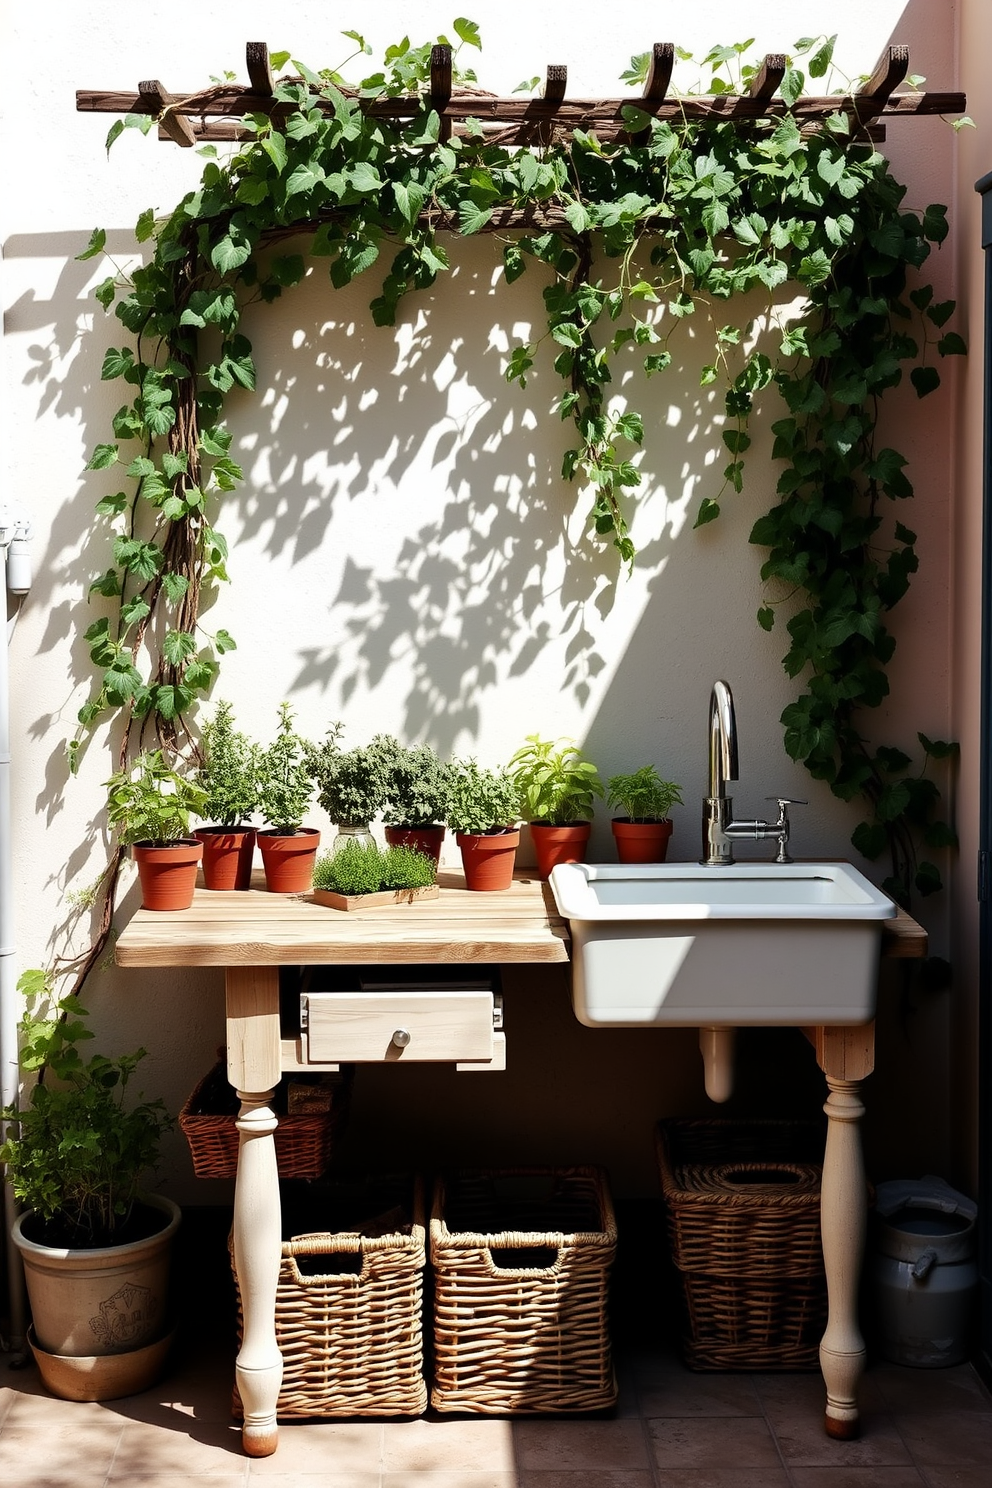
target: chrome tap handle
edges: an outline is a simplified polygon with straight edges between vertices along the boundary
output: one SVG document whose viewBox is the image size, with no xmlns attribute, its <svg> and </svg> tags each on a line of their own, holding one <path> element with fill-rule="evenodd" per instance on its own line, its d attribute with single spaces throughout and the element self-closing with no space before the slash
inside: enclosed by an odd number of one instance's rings
<svg viewBox="0 0 992 1488">
<path fill-rule="evenodd" d="M 767 800 L 777 802 L 779 809 L 779 817 L 774 826 L 777 836 L 778 848 L 774 861 L 780 864 L 792 863 L 793 859 L 788 852 L 788 845 L 790 833 L 789 806 L 798 804 L 803 805 L 809 804 L 807 799 L 770 796 Z"/>
</svg>

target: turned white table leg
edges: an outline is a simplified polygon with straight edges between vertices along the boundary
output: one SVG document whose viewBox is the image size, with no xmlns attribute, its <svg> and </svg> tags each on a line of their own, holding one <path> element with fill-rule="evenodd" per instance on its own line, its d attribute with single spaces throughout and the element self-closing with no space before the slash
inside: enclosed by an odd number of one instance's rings
<svg viewBox="0 0 992 1488">
<path fill-rule="evenodd" d="M 865 1242 L 867 1198 L 859 1125 L 864 1112 L 859 1081 L 843 1081 L 827 1076 L 830 1094 L 825 1106 L 828 1122 L 821 1195 L 821 1232 L 828 1293 L 828 1323 L 820 1348 L 820 1362 L 827 1393 L 825 1427 L 831 1437 L 851 1439 L 859 1433 L 858 1388 L 867 1357 L 858 1319 L 858 1289 Z"/>
<path fill-rule="evenodd" d="M 282 1360 L 275 1336 L 275 1308 L 281 1246 L 281 1218 L 274 1134 L 278 1122 L 270 1106 L 281 1073 L 277 968 L 229 968 L 226 975 L 228 1054 L 228 1076 L 242 1103 L 237 1123 L 240 1139 L 234 1211 L 234 1244 L 243 1315 L 243 1339 L 236 1365 L 237 1384 L 244 1411 L 242 1442 L 248 1456 L 271 1456 L 278 1444 L 276 1410 L 282 1375 Z"/>
</svg>

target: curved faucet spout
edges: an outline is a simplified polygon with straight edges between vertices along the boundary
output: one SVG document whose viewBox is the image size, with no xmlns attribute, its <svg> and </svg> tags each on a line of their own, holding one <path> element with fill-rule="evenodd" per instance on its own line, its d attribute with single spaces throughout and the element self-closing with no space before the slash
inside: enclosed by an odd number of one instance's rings
<svg viewBox="0 0 992 1488">
<path fill-rule="evenodd" d="M 725 681 L 719 680 L 714 683 L 711 695 L 709 721 L 709 798 L 718 798 L 726 796 L 726 781 L 738 779 L 739 766 L 736 722 L 733 699 L 730 687 Z"/>
</svg>

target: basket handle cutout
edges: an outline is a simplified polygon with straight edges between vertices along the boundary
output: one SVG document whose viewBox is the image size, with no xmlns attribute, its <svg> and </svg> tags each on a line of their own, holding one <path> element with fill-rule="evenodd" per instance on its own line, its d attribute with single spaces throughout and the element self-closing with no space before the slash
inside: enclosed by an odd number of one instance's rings
<svg viewBox="0 0 992 1488">
<path fill-rule="evenodd" d="M 502 1271 L 511 1271 L 524 1270 L 538 1272 L 551 1272 L 557 1267 L 561 1253 L 558 1247 L 547 1245 L 534 1245 L 532 1246 L 512 1246 L 491 1248 L 489 1252 L 493 1268 Z"/>
</svg>

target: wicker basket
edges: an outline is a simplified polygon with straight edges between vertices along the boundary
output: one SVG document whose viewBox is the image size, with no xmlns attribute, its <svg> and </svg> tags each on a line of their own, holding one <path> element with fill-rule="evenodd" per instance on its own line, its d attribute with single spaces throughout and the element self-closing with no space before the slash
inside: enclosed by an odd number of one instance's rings
<svg viewBox="0 0 992 1488">
<path fill-rule="evenodd" d="M 489 1413 L 581 1412 L 610 1408 L 617 1400 L 607 1319 L 608 1279 L 616 1248 L 616 1224 L 604 1174 L 593 1168 L 461 1172 L 435 1184 L 431 1223 L 431 1258 L 435 1282 L 434 1377 L 430 1403 L 438 1410 Z"/>
<path fill-rule="evenodd" d="M 681 1274 L 684 1303 L 683 1341 L 687 1365 L 698 1370 L 811 1370 L 818 1367 L 818 1347 L 826 1324 L 826 1291 L 820 1237 L 820 1193 L 824 1133 L 817 1123 L 711 1121 L 663 1121 L 658 1127 L 658 1155 L 672 1257 Z"/>
<path fill-rule="evenodd" d="M 278 1418 L 419 1415 L 428 1402 L 423 1365 L 422 1303 L 426 1245 L 423 1187 L 421 1179 L 384 1179 L 317 1185 L 307 1204 L 311 1214 L 325 1216 L 335 1228 L 283 1240 L 275 1312 L 276 1339 L 283 1358 L 283 1378 L 277 1405 Z M 241 1296 L 238 1286 L 238 1336 L 242 1336 Z M 235 1415 L 241 1415 L 241 1403 L 235 1388 Z M 237 1286 L 232 1234 L 231 1258 Z"/>
<path fill-rule="evenodd" d="M 228 1178 L 236 1175 L 240 1134 L 235 1125 L 239 1104 L 236 1093 L 229 1083 L 223 1058 L 200 1080 L 179 1113 L 179 1124 L 189 1146 L 197 1178 Z M 329 1111 L 293 1115 L 287 1112 L 288 1077 L 282 1077 L 272 1105 L 280 1121 L 274 1137 L 279 1175 L 285 1178 L 319 1178 L 327 1169 L 334 1141 L 340 1136 L 347 1116 L 351 1084 L 348 1074 L 320 1074 L 319 1079 L 332 1096 Z"/>
</svg>

